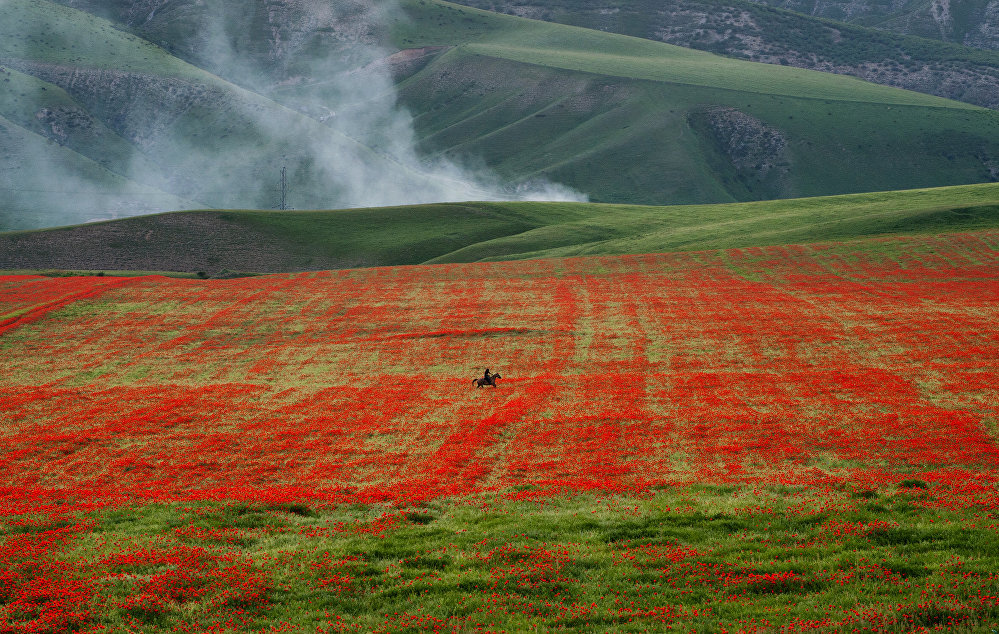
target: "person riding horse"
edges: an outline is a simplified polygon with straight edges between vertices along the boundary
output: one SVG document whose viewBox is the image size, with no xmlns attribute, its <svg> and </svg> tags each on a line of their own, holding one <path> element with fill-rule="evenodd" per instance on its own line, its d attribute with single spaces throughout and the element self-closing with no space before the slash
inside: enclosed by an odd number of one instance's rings
<svg viewBox="0 0 999 634">
<path fill-rule="evenodd" d="M 473 379 L 473 383 L 478 387 L 491 386 L 496 388 L 496 379 L 502 378 L 499 373 L 492 374 L 487 367 L 482 378 Z"/>
</svg>

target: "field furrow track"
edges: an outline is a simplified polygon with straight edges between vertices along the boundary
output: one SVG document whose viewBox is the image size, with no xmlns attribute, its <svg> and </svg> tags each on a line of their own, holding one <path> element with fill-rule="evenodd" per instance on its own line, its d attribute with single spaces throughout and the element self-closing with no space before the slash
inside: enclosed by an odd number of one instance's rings
<svg viewBox="0 0 999 634">
<path fill-rule="evenodd" d="M 125 287 L 143 282 L 143 278 L 109 278 L 95 282 L 77 279 L 70 280 L 69 286 L 76 289 L 39 304 L 18 307 L 0 316 L 0 337 L 12 330 L 43 318 L 52 312 L 65 307 L 77 301 L 96 298 L 111 290 Z M 53 290 L 58 293 L 65 289 L 61 287 Z"/>
</svg>

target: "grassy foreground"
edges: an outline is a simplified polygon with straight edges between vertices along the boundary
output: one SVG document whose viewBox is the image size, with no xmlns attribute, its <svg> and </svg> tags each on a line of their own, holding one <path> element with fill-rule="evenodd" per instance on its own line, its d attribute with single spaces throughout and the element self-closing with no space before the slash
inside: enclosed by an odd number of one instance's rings
<svg viewBox="0 0 999 634">
<path fill-rule="evenodd" d="M 53 571 L 74 590 L 60 597 L 68 628 L 101 626 L 123 632 L 228 630 L 362 632 L 469 631 L 561 631 L 599 632 L 702 631 L 983 631 L 999 626 L 997 518 L 980 507 L 953 504 L 974 494 L 957 480 L 910 480 L 872 490 L 835 478 L 822 487 L 692 486 L 637 495 L 587 493 L 534 499 L 531 490 L 407 506 L 379 505 L 327 508 L 301 503 L 180 503 L 125 507 L 66 516 L 24 516 L 2 524 L 9 597 Z M 33 546 L 18 557 L 11 546 Z"/>
</svg>

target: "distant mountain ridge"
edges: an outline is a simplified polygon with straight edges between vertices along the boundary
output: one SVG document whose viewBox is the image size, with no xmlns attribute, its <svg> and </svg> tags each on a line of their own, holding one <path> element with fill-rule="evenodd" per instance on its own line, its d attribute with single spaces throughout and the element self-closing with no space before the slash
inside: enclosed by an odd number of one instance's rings
<svg viewBox="0 0 999 634">
<path fill-rule="evenodd" d="M 318 152 L 335 153 L 370 172 L 393 171 L 401 186 L 418 187 L 420 178 L 402 165 L 310 117 L 188 62 L 110 22 L 81 11 L 42 1 L 8 0 L 0 6 L 0 64 L 6 73 L 2 81 L 13 88 L 0 95 L 0 112 L 8 121 L 7 129 L 42 137 L 47 144 L 34 143 L 25 153 L 4 155 L 11 167 L 0 170 L 0 186 L 12 193 L 4 198 L 8 210 L 0 209 L 0 228 L 27 228 L 62 214 L 59 225 L 113 215 L 178 208 L 221 207 L 277 207 L 281 204 L 280 169 L 289 167 L 298 206 L 327 207 L 359 196 L 349 188 L 363 186 L 327 171 L 314 160 Z M 55 146 L 76 157 L 59 170 L 49 169 Z M 169 23 L 180 32 L 199 37 L 199 30 L 182 21 Z M 95 162 L 109 173 L 97 176 L 85 166 Z M 140 192 L 122 200 L 123 184 Z M 23 188 L 24 178 L 40 180 Z"/>
</svg>

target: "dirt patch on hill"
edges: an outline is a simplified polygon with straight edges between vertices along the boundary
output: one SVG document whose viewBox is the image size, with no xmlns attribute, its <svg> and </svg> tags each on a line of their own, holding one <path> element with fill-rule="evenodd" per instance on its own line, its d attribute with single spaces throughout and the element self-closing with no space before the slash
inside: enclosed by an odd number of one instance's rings
<svg viewBox="0 0 999 634">
<path fill-rule="evenodd" d="M 786 194 L 785 182 L 790 171 L 790 163 L 787 151 L 787 139 L 782 131 L 751 115 L 731 107 L 708 107 L 691 112 L 688 116 L 688 122 L 692 129 L 702 137 L 714 151 L 716 166 L 720 174 L 728 174 L 746 190 L 745 194 L 753 198 L 776 198 Z"/>
<path fill-rule="evenodd" d="M 280 237 L 264 233 L 237 221 L 224 212 L 181 212 L 28 233 L 0 234 L 0 269 L 126 270 L 200 272 L 215 276 L 223 271 L 270 272 L 337 269 L 377 264 L 362 257 L 343 257 L 291 245 Z"/>
<path fill-rule="evenodd" d="M 446 46 L 432 46 L 419 48 L 402 50 L 388 57 L 380 62 L 385 65 L 397 81 L 417 73 L 429 64 L 435 57 L 451 48 Z"/>
</svg>

